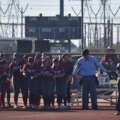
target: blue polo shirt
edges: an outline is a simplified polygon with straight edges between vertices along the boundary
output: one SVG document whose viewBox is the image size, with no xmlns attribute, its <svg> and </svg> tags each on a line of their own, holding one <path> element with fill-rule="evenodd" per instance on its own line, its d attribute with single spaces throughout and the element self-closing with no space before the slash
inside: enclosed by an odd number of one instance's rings
<svg viewBox="0 0 120 120">
<path fill-rule="evenodd" d="M 96 75 L 96 69 L 97 67 L 101 69 L 102 71 L 106 72 L 106 69 L 101 65 L 103 64 L 100 64 L 94 56 L 88 56 L 88 59 L 86 59 L 83 57 L 82 57 L 79 59 L 78 60 L 76 64 L 76 66 L 72 74 L 74 75 L 77 74 L 78 71 L 80 71 L 80 75 L 84 76 L 95 75 Z"/>
</svg>

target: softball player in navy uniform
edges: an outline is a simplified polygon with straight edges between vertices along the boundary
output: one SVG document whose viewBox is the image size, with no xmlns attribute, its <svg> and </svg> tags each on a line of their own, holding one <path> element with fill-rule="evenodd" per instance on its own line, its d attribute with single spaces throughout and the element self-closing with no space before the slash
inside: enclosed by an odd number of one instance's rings
<svg viewBox="0 0 120 120">
<path fill-rule="evenodd" d="M 38 91 L 35 92 L 37 92 L 36 95 L 36 101 L 37 105 L 40 105 L 40 101 L 42 96 L 42 73 L 41 75 L 42 69 L 41 62 L 41 58 L 40 54 L 37 54 L 34 59 L 34 66 L 36 73 L 35 71 L 36 77 L 37 78 L 35 78 L 37 83 L 38 83 L 36 87 L 38 87 Z"/>
<path fill-rule="evenodd" d="M 39 86 L 37 78 L 36 80 L 37 73 L 36 75 L 36 70 L 34 66 L 34 61 L 32 57 L 29 57 L 28 59 L 28 63 L 27 63 L 25 67 L 24 65 L 24 71 L 28 79 L 28 83 L 29 93 L 29 102 L 30 108 L 38 108 L 38 104 L 39 105 L 37 101 L 35 100 L 38 100 L 37 97 Z"/>
<path fill-rule="evenodd" d="M 10 100 L 10 80 L 8 80 L 8 72 L 9 74 L 8 70 L 9 72 L 9 67 L 7 62 L 5 58 L 3 56 L 5 55 L 1 55 L 0 58 L 1 56 L 0 61 L 0 84 L 1 98 L 2 102 L 1 100 L 2 104 L 2 107 L 5 107 L 5 95 L 7 92 L 7 99 L 8 107 L 11 107 Z"/>
<path fill-rule="evenodd" d="M 21 89 L 23 95 L 24 93 L 24 92 L 22 84 L 23 83 L 22 80 L 22 75 L 21 71 L 22 65 L 19 60 L 19 56 L 16 54 L 13 62 L 11 62 L 11 64 L 9 66 L 10 71 L 11 75 L 12 77 L 13 75 L 13 79 L 14 91 L 14 97 L 15 107 L 14 105 L 15 108 L 18 107 L 18 96 Z M 23 100 L 24 102 L 24 99 Z"/>
<path fill-rule="evenodd" d="M 63 67 L 59 65 L 61 64 L 59 62 L 56 58 L 54 61 L 54 68 L 53 66 L 54 73 L 54 77 L 56 80 L 56 92 L 57 98 L 58 108 L 62 108 L 63 107 L 62 102 L 64 99 L 64 103 L 67 95 L 67 81 L 65 79 L 65 72 Z"/>
<path fill-rule="evenodd" d="M 47 108 L 51 107 L 50 106 L 50 104 L 52 104 L 53 97 L 54 91 L 55 79 L 54 81 L 53 75 L 53 71 L 51 67 L 51 59 L 48 57 L 47 56 L 44 60 L 44 66 L 42 72 L 43 72 L 42 77 L 43 75 L 42 79 L 43 77 L 43 84 L 42 89 L 43 87 L 43 92 L 44 106 Z"/>
</svg>

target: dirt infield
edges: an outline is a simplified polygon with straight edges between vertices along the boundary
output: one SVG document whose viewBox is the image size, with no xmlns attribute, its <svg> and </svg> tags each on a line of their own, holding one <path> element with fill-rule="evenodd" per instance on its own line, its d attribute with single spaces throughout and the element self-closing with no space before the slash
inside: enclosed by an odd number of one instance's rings
<svg viewBox="0 0 120 120">
<path fill-rule="evenodd" d="M 87 110 L 85 111 L 81 110 L 79 111 L 63 112 L 40 112 L 36 111 L 32 112 L 28 111 L 30 112 L 24 111 L 1 111 L 0 114 L 0 120 L 103 120 L 101 119 L 106 120 L 120 120 L 120 116 L 115 116 L 114 113 L 116 111 L 112 110 L 101 110 L 95 111 L 91 110 Z"/>
<path fill-rule="evenodd" d="M 72 110 L 58 111 L 44 112 L 44 111 L 39 109 L 39 110 L 35 111 L 37 110 L 28 110 L 20 109 L 16 110 L 12 108 L 8 109 L 7 108 L 3 109 L 0 109 L 0 120 L 120 120 L 120 116 L 118 116 L 114 115 L 115 111 L 115 105 L 110 105 L 110 102 L 109 101 L 107 105 L 106 103 L 104 104 L 99 104 L 99 110 L 96 111 L 92 110 L 81 110 L 81 104 L 78 108 L 76 107 L 71 107 L 73 108 Z M 19 103 L 20 104 L 18 105 L 23 106 L 23 104 L 22 99 L 20 94 Z M 14 104 L 13 95 L 11 101 L 12 105 L 14 105 L 13 102 Z"/>
</svg>

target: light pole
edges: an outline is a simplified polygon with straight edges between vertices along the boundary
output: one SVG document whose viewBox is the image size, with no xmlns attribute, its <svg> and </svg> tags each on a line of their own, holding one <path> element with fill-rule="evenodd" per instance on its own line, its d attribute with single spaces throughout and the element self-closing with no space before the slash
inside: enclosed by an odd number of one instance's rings
<svg viewBox="0 0 120 120">
<path fill-rule="evenodd" d="M 17 7 L 21 15 L 21 38 L 23 38 L 23 28 L 24 18 L 24 14 L 28 8 L 29 4 L 28 3 L 25 7 L 25 10 L 22 6 L 21 9 L 18 3 Z"/>
<path fill-rule="evenodd" d="M 63 17 L 64 15 L 64 0 L 60 0 L 60 16 Z"/>
<path fill-rule="evenodd" d="M 104 42 L 104 48 L 107 47 L 106 34 L 106 4 L 108 0 L 101 0 L 101 1 L 103 5 L 104 18 L 104 40 L 103 38 Z"/>
<path fill-rule="evenodd" d="M 104 47 L 106 47 L 106 0 L 102 1 L 105 3 L 103 3 L 104 11 Z"/>
<path fill-rule="evenodd" d="M 84 0 L 81 0 L 81 41 L 82 47 L 81 45 L 83 51 L 84 48 L 84 25 L 83 27 L 84 23 Z"/>
</svg>

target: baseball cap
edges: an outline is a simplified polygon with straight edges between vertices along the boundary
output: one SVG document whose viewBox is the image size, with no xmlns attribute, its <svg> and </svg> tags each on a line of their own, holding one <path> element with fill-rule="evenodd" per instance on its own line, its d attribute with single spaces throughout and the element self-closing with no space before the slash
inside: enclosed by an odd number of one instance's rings
<svg viewBox="0 0 120 120">
<path fill-rule="evenodd" d="M 82 54 L 83 56 L 88 55 L 89 55 L 89 51 L 90 50 L 87 49 L 83 50 Z"/>
</svg>

